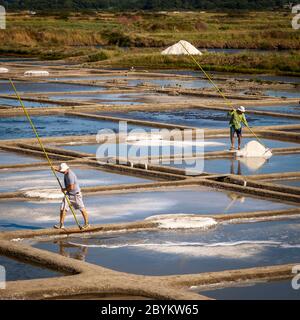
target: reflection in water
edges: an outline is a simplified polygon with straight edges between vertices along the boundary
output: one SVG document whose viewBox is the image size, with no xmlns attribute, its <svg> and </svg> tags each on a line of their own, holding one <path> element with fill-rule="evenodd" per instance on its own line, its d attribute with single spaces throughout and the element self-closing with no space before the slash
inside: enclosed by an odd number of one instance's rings
<svg viewBox="0 0 300 320">
<path fill-rule="evenodd" d="M 224 210 L 224 213 L 228 212 L 233 205 L 238 201 L 242 204 L 243 203 L 244 203 L 246 199 L 245 198 L 245 197 L 235 193 L 228 193 L 227 195 L 231 200 L 229 204 L 228 204 Z"/>
<path fill-rule="evenodd" d="M 69 256 L 73 258 L 82 259 L 89 263 L 93 263 L 103 267 L 125 272 L 148 275 L 154 275 L 181 274 L 207 272 L 291 263 L 298 263 L 300 256 L 300 227 L 300 218 L 275 221 L 250 221 L 253 223 L 219 223 L 215 228 L 203 229 L 180 229 L 147 231 L 143 230 L 132 232 L 124 232 L 109 234 L 97 233 L 84 236 L 72 236 L 59 240 L 69 243 L 64 244 L 57 242 L 53 244 L 53 239 L 35 243 L 35 247 Z M 232 201 L 241 202 L 242 198 L 232 195 Z"/>
<path fill-rule="evenodd" d="M 70 258 L 76 259 L 78 260 L 85 261 L 86 257 L 88 253 L 88 247 L 83 246 L 79 247 L 64 241 L 65 240 L 57 240 L 52 243 L 57 244 L 58 248 L 58 253 L 63 256 Z M 83 238 L 82 240 L 84 243 L 86 239 Z"/>
<path fill-rule="evenodd" d="M 258 158 L 238 158 L 234 160 L 229 158 L 225 158 L 209 159 L 205 160 L 205 172 L 227 174 L 231 172 L 231 161 L 241 161 L 241 169 L 243 175 L 260 174 L 264 174 L 286 172 L 292 172 L 299 171 L 300 154 L 293 153 L 295 154 L 287 154 L 281 155 L 277 154 L 273 155 L 270 159 Z M 236 166 L 236 164 L 233 165 Z"/>
<path fill-rule="evenodd" d="M 242 157 L 244 158 L 234 159 L 230 159 L 230 172 L 231 174 L 242 175 L 244 170 L 242 170 L 242 167 L 244 167 L 245 171 L 249 171 L 253 173 L 257 171 L 265 164 L 270 160 L 263 157 Z"/>
<path fill-rule="evenodd" d="M 241 162 L 239 161 L 234 160 L 236 159 L 231 159 L 230 173 L 232 174 L 241 175 Z M 235 164 L 237 161 L 237 172 L 235 172 Z"/>
<path fill-rule="evenodd" d="M 245 158 L 241 158 L 237 161 L 241 163 L 249 169 L 249 171 L 254 172 L 255 172 L 261 168 L 269 159 L 262 157 L 243 157 Z"/>
</svg>

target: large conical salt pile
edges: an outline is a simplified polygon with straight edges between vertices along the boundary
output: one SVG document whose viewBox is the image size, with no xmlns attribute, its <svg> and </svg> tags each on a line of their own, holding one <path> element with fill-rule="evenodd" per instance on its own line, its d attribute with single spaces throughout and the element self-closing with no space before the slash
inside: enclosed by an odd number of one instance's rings
<svg viewBox="0 0 300 320">
<path fill-rule="evenodd" d="M 202 54 L 198 49 L 188 42 L 184 40 L 180 40 L 179 42 L 169 47 L 160 53 L 163 55 L 184 55 L 188 54 L 187 51 L 192 55 L 202 55 Z"/>
</svg>

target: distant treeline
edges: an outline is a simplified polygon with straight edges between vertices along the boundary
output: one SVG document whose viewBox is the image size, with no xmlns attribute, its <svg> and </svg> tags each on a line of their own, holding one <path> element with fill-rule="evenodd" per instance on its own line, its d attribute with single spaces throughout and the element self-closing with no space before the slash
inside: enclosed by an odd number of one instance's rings
<svg viewBox="0 0 300 320">
<path fill-rule="evenodd" d="M 94 10 L 158 10 L 191 10 L 195 9 L 210 10 L 227 9 L 234 10 L 245 10 L 243 9 L 256 10 L 282 8 L 293 1 L 287 0 L 37 0 L 0 0 L 0 5 L 2 5 L 9 10 L 40 10 L 45 11 L 49 10 L 53 11 L 65 9 L 71 11 Z"/>
</svg>

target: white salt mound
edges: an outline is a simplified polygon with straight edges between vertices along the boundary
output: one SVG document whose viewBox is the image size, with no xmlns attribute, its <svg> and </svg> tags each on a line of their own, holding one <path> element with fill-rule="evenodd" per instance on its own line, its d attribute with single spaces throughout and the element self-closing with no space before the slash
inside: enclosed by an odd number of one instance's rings
<svg viewBox="0 0 300 320">
<path fill-rule="evenodd" d="M 213 218 L 205 217 L 198 217 L 194 215 L 186 215 L 182 214 L 174 215 L 170 214 L 172 215 L 160 215 L 148 217 L 146 220 L 149 220 L 157 223 L 160 225 L 157 227 L 164 229 L 206 229 L 210 228 L 216 225 L 217 223 Z"/>
<path fill-rule="evenodd" d="M 144 140 L 161 140 L 163 139 L 161 135 L 159 134 L 147 134 L 142 133 L 144 134 L 139 134 L 129 135 L 126 140 L 126 141 L 130 143 L 133 142 Z"/>
<path fill-rule="evenodd" d="M 209 146 L 219 146 L 224 145 L 226 144 L 214 141 L 209 142 L 205 141 L 183 140 L 177 140 L 165 139 L 159 134 L 143 134 L 139 135 L 131 135 L 127 137 L 126 142 L 133 145 L 142 146 L 174 146 L 183 148 L 189 146 L 196 146 L 200 147 Z"/>
<path fill-rule="evenodd" d="M 160 53 L 163 55 L 184 55 L 188 54 L 187 51 L 192 55 L 202 55 L 202 53 L 195 47 L 190 43 L 184 40 L 180 40 L 179 42 L 169 47 Z"/>
<path fill-rule="evenodd" d="M 64 194 L 57 189 L 32 189 L 30 190 L 23 190 L 24 192 L 25 197 L 31 198 L 50 199 L 62 199 Z"/>
<path fill-rule="evenodd" d="M 261 144 L 258 141 L 252 140 L 245 145 L 244 148 L 238 151 L 237 150 L 236 156 L 239 157 L 258 157 L 269 158 L 273 155 L 272 154 L 271 150 L 267 149 Z"/>
<path fill-rule="evenodd" d="M 225 144 L 217 142 L 191 141 L 175 141 L 159 139 L 145 139 L 143 140 L 127 141 L 129 144 L 139 146 L 162 146 L 160 147 L 169 146 L 178 147 L 183 149 L 184 148 L 196 146 L 198 147 L 211 146 L 220 146 Z"/>
<path fill-rule="evenodd" d="M 48 71 L 40 70 L 28 70 L 30 71 L 26 71 L 24 74 L 24 76 L 49 76 L 49 72 Z"/>
<path fill-rule="evenodd" d="M 7 73 L 9 70 L 7 68 L 1 67 L 0 69 L 0 73 Z"/>
</svg>

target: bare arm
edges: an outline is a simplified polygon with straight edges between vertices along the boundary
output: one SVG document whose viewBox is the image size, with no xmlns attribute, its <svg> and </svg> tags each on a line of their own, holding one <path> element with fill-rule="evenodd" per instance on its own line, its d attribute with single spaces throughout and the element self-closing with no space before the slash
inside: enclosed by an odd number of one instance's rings
<svg viewBox="0 0 300 320">
<path fill-rule="evenodd" d="M 70 191 L 74 190 L 75 189 L 75 185 L 74 184 L 70 184 L 67 188 L 64 189 L 69 192 Z"/>
<path fill-rule="evenodd" d="M 75 186 L 76 185 L 72 184 L 70 185 L 66 188 L 62 188 L 62 191 L 65 192 L 69 192 L 73 190 L 74 190 Z"/>
<path fill-rule="evenodd" d="M 62 188 L 62 191 L 65 192 L 69 192 L 73 190 L 74 190 L 75 186 L 75 184 L 71 184 L 65 188 Z M 53 167 L 53 169 L 57 172 L 61 173 L 61 171 L 59 171 L 59 167 Z"/>
</svg>

